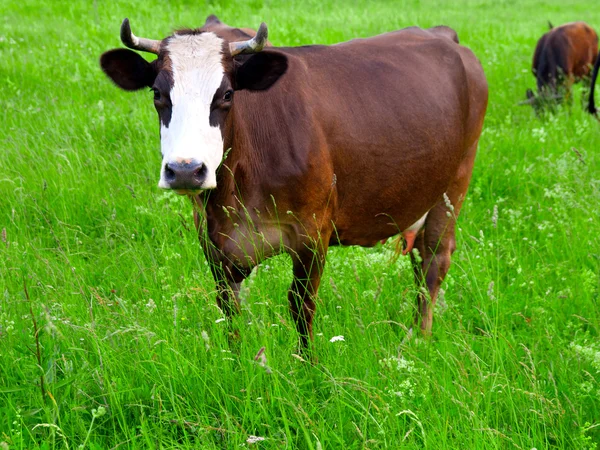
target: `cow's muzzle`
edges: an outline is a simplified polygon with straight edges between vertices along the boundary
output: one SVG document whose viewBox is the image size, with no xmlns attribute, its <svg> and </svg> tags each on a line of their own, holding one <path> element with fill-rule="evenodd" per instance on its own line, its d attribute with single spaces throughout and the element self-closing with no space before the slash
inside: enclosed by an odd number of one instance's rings
<svg viewBox="0 0 600 450">
<path fill-rule="evenodd" d="M 166 163 L 164 167 L 164 174 L 165 188 L 174 190 L 179 193 L 186 194 L 197 192 L 203 189 L 207 176 L 207 167 L 202 163 L 192 161 L 190 162 L 174 162 Z"/>
</svg>

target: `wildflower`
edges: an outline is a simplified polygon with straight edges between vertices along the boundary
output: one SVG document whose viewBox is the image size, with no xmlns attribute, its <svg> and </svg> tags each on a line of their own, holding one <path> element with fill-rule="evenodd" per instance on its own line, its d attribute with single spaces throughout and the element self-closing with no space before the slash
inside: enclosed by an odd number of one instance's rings
<svg viewBox="0 0 600 450">
<path fill-rule="evenodd" d="M 344 336 L 342 335 L 338 335 L 340 336 L 335 336 L 330 339 L 330 342 L 334 343 L 335 342 L 341 341 L 345 341 Z"/>
<path fill-rule="evenodd" d="M 263 437 L 258 436 L 250 435 L 246 441 L 249 444 L 254 444 L 258 442 L 263 441 L 266 439 Z"/>
<path fill-rule="evenodd" d="M 105 415 L 106 414 L 106 410 L 105 407 L 101 406 L 100 406 L 96 409 L 92 409 L 92 414 L 93 418 L 99 418 Z"/>
<path fill-rule="evenodd" d="M 222 318 L 224 317 L 220 318 L 216 320 L 215 319 L 215 323 L 219 323 L 225 321 L 226 319 L 227 318 Z"/>
<path fill-rule="evenodd" d="M 208 333 L 204 330 L 202 330 L 201 335 L 201 336 L 205 343 L 206 350 L 208 351 L 210 348 L 210 339 Z"/>
<path fill-rule="evenodd" d="M 492 301 L 496 300 L 496 298 L 494 294 L 494 281 L 490 281 L 487 292 L 488 298 Z"/>
<path fill-rule="evenodd" d="M 589 363 L 596 369 L 597 373 L 600 373 L 600 350 L 595 345 L 585 346 L 579 345 L 572 342 L 570 346 L 576 354 L 580 356 Z"/>
<path fill-rule="evenodd" d="M 146 304 L 144 305 L 149 309 L 147 310 L 151 313 L 155 310 L 157 306 L 153 299 L 150 298 Z"/>
</svg>

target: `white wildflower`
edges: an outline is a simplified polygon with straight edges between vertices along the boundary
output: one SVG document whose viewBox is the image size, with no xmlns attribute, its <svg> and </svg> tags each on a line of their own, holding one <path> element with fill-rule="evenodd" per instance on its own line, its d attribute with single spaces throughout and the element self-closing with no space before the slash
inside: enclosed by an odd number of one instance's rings
<svg viewBox="0 0 600 450">
<path fill-rule="evenodd" d="M 201 335 L 201 336 L 205 343 L 205 347 L 207 351 L 210 350 L 210 339 L 208 333 L 204 330 L 202 330 Z"/>
<path fill-rule="evenodd" d="M 249 444 L 254 444 L 261 441 L 265 441 L 266 439 L 263 437 L 258 436 L 250 435 L 246 441 Z"/>
<path fill-rule="evenodd" d="M 345 341 L 343 334 L 338 336 L 333 336 L 330 340 L 330 342 L 334 343 L 335 342 L 341 341 Z"/>
<path fill-rule="evenodd" d="M 581 357 L 589 363 L 596 369 L 597 373 L 600 373 L 600 350 L 597 345 L 593 345 L 585 346 L 579 345 L 572 342 L 570 345 L 570 347 L 577 355 Z"/>
<path fill-rule="evenodd" d="M 154 312 L 157 306 L 153 299 L 152 300 L 151 297 L 145 305 L 150 313 Z"/>
<path fill-rule="evenodd" d="M 490 281 L 487 292 L 488 297 L 491 301 L 495 301 L 496 299 L 495 295 L 494 294 L 494 281 Z"/>
</svg>

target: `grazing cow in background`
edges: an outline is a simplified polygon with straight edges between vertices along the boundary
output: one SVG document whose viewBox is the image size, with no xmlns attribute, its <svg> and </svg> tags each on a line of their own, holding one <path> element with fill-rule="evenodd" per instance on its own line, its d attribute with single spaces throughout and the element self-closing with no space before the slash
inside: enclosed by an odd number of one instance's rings
<svg viewBox="0 0 600 450">
<path fill-rule="evenodd" d="M 541 104 L 550 100 L 560 100 L 570 95 L 572 85 L 576 82 L 583 79 L 589 79 L 591 68 L 596 60 L 598 52 L 598 37 L 596 33 L 590 26 L 583 22 L 572 22 L 553 28 L 549 22 L 550 30 L 539 39 L 534 53 L 532 71 L 537 81 L 537 98 L 531 89 L 527 90 L 527 100 L 521 104 L 531 104 L 537 109 Z"/>
<path fill-rule="evenodd" d="M 591 79 L 590 90 L 587 108 L 587 111 L 597 117 L 597 110 L 595 106 L 594 96 L 595 88 L 596 81 L 600 67 L 600 56 L 596 60 L 593 71 Z"/>
<path fill-rule="evenodd" d="M 470 50 L 459 45 L 455 31 L 443 26 L 423 30 L 415 27 L 329 46 L 266 47 L 267 29 L 264 22 L 251 40 L 249 31 L 230 28 L 211 15 L 202 28 L 181 30 L 159 41 L 133 36 L 127 19 L 122 23 L 121 38 L 126 47 L 159 55 L 150 63 L 134 51 L 116 48 L 101 55 L 101 68 L 121 89 L 134 90 L 151 87 L 160 122 L 162 160 L 159 187 L 190 196 L 195 206 L 195 219 L 203 248 L 218 287 L 217 303 L 228 316 L 239 309 L 237 297 L 241 282 L 262 259 L 284 251 L 292 256 L 293 280 L 287 297 L 303 348 L 311 340 L 316 297 L 329 245 L 373 245 L 386 238 L 409 229 L 420 257 L 412 253 L 416 282 L 426 284 L 429 294 L 418 293 L 417 325 L 426 333 L 431 332 L 434 303 L 455 249 L 455 223 L 469 184 L 488 100 L 488 86 L 480 63 Z"/>
</svg>

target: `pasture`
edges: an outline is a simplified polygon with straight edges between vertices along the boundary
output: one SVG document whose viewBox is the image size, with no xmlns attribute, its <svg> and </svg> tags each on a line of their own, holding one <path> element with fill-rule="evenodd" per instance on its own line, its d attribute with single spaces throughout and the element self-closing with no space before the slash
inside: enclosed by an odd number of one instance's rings
<svg viewBox="0 0 600 450">
<path fill-rule="evenodd" d="M 449 448 L 494 449 L 597 448 L 600 433 L 600 123 L 582 110 L 578 85 L 573 102 L 537 118 L 531 108 L 515 106 L 536 83 L 529 67 L 537 39 L 553 24 L 583 19 L 600 32 L 600 13 L 595 2 L 533 1 L 358 1 L 308 0 L 302 2 L 153 0 L 45 2 L 5 0 L 0 9 L 0 449 L 92 448 L 273 448 L 308 449 Z M 305 363 L 297 353 L 297 336 L 285 295 L 291 279 L 289 257 L 274 257 L 258 267 L 242 288 L 242 313 L 231 324 L 240 331 L 236 340 L 216 304 L 214 283 L 198 243 L 189 200 L 157 188 L 160 160 L 158 128 L 151 92 L 126 93 L 117 89 L 102 73 L 97 60 L 102 52 L 119 46 L 120 21 L 128 16 L 136 35 L 159 39 L 181 26 L 198 27 L 211 12 L 230 25 L 255 28 L 265 20 L 273 45 L 329 44 L 410 26 L 450 25 L 479 58 L 488 78 L 490 101 L 470 188 L 457 225 L 457 250 L 435 311 L 432 338 L 405 340 L 414 313 L 416 292 L 409 257 L 395 258 L 392 242 L 369 249 L 355 247 L 330 249 L 317 305 L 314 348 L 319 364 Z"/>
</svg>

